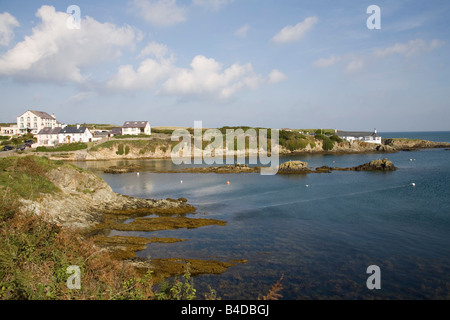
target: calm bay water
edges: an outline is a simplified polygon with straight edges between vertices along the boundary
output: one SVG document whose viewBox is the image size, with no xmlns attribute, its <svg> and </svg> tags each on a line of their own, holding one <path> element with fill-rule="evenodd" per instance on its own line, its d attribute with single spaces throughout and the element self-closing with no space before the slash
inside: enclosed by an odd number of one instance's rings
<svg viewBox="0 0 450 320">
<path fill-rule="evenodd" d="M 235 265 L 221 275 L 208 275 L 195 278 L 195 285 L 199 293 L 205 292 L 208 285 L 215 289 L 222 299 L 254 299 L 264 294 L 283 274 L 283 299 L 356 299 L 371 298 L 394 299 L 421 299 L 450 298 L 450 150 L 434 149 L 390 154 L 332 155 L 300 155 L 280 159 L 280 162 L 291 160 L 307 161 L 310 167 L 328 166 L 349 167 L 386 157 L 399 168 L 394 172 L 335 172 L 324 174 L 262 176 L 258 174 L 225 175 L 211 174 L 160 174 L 145 172 L 120 175 L 99 174 L 118 193 L 154 199 L 187 197 L 189 203 L 197 207 L 197 216 L 226 220 L 226 227 L 213 226 L 196 229 L 155 232 L 112 232 L 118 234 L 152 237 L 180 237 L 189 241 L 172 244 L 152 244 L 137 254 L 142 257 L 161 258 L 174 257 L 223 260 L 246 259 L 248 263 Z M 382 137 L 405 137 L 450 142 L 450 132 L 413 133 L 385 133 Z M 366 268 L 375 264 L 381 268 L 381 290 L 370 291 L 366 286 Z M 170 160 L 147 160 L 143 161 L 122 161 L 129 163 L 138 163 L 149 169 L 173 167 Z M 109 162 L 77 163 L 95 170 Z"/>
</svg>

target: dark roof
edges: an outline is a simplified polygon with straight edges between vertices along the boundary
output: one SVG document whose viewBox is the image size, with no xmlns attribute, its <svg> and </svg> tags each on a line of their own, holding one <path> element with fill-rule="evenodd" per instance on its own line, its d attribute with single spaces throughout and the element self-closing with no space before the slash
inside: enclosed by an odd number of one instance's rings
<svg viewBox="0 0 450 320">
<path fill-rule="evenodd" d="M 87 128 L 85 127 L 68 127 L 68 126 L 64 128 L 59 132 L 62 134 L 73 134 L 80 133 L 80 134 L 85 132 Z"/>
<path fill-rule="evenodd" d="M 37 111 L 29 110 L 33 113 L 41 118 L 46 119 L 50 119 L 54 120 L 56 119 L 49 114 L 45 112 L 39 111 Z"/>
<path fill-rule="evenodd" d="M 110 132 L 112 133 L 110 134 L 122 134 L 122 128 L 121 128 L 115 127 L 117 128 L 112 128 Z"/>
<path fill-rule="evenodd" d="M 375 132 L 366 132 L 348 131 L 338 131 L 336 134 L 340 137 L 349 136 L 358 137 L 356 138 L 363 137 L 371 136 L 374 137 L 381 137 Z"/>
<path fill-rule="evenodd" d="M 126 121 L 123 126 L 123 128 L 145 128 L 148 123 L 148 121 Z"/>
<path fill-rule="evenodd" d="M 62 128 L 60 127 L 50 128 L 52 127 L 46 127 L 42 129 L 41 129 L 38 134 L 48 135 L 51 134 L 59 134 L 61 132 Z"/>
</svg>

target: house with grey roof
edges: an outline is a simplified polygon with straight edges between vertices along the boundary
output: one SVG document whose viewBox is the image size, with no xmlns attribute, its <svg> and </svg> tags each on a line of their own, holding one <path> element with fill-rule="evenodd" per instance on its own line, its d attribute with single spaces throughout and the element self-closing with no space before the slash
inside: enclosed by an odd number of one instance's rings
<svg viewBox="0 0 450 320">
<path fill-rule="evenodd" d="M 25 134 L 29 132 L 36 134 L 41 130 L 46 127 L 54 128 L 62 125 L 56 120 L 55 115 L 51 115 L 46 112 L 40 111 L 29 110 L 17 117 L 17 127 L 20 134 Z"/>
<path fill-rule="evenodd" d="M 151 135 L 151 129 L 150 125 L 148 121 L 127 121 L 123 124 L 122 129 L 122 135 Z"/>
<path fill-rule="evenodd" d="M 77 125 L 76 127 L 71 127 L 67 126 L 51 128 L 52 127 L 46 127 L 42 129 L 36 134 L 38 146 L 55 146 L 59 144 L 82 142 L 86 143 L 93 141 L 93 135 L 88 128 Z"/>
<path fill-rule="evenodd" d="M 355 141 L 360 141 L 368 143 L 381 144 L 382 142 L 380 134 L 379 136 L 376 129 L 372 132 L 368 132 L 350 131 L 337 131 L 336 129 L 336 135 L 343 139 L 352 143 Z"/>
</svg>

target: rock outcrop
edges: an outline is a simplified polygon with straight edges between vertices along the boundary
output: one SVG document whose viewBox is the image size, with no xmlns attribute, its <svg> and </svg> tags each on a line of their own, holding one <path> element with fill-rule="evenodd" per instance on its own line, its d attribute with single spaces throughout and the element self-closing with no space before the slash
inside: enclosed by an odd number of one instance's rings
<svg viewBox="0 0 450 320">
<path fill-rule="evenodd" d="M 308 162 L 296 161 L 289 161 L 283 163 L 279 165 L 278 172 L 280 174 L 301 173 L 308 173 L 313 171 L 306 166 L 308 166 Z"/>
<path fill-rule="evenodd" d="M 195 211 L 195 208 L 186 203 L 186 199 L 163 199 L 159 200 L 135 198 L 115 193 L 105 181 L 93 173 L 70 165 L 62 165 L 46 173 L 46 177 L 61 191 L 53 194 L 44 194 L 37 200 L 22 200 L 23 210 L 30 210 L 35 213 L 44 215 L 49 220 L 68 228 L 83 229 L 90 228 L 102 222 L 104 213 L 120 210 L 133 211 L 137 211 L 152 213 L 156 212 L 169 213 L 172 211 L 176 213 L 185 213 Z"/>
<path fill-rule="evenodd" d="M 371 161 L 368 163 L 363 164 L 358 166 L 347 168 L 332 167 L 330 170 L 339 171 L 393 171 L 397 170 L 392 161 L 390 161 L 385 158 L 386 159 L 379 159 Z"/>
<path fill-rule="evenodd" d="M 382 159 L 384 160 L 379 159 L 371 161 L 368 163 L 355 167 L 355 171 L 393 171 L 397 169 L 392 162 L 386 159 Z"/>
</svg>

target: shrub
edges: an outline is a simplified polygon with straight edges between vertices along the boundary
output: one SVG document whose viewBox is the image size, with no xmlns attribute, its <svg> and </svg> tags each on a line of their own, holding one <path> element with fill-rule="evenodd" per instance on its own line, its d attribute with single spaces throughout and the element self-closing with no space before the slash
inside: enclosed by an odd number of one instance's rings
<svg viewBox="0 0 450 320">
<path fill-rule="evenodd" d="M 123 144 L 119 144 L 118 147 L 118 151 L 115 153 L 118 155 L 123 155 L 124 153 L 124 146 Z"/>
<path fill-rule="evenodd" d="M 334 146 L 334 142 L 328 138 L 324 138 L 326 139 L 323 139 L 323 149 L 326 151 L 332 150 Z"/>
<path fill-rule="evenodd" d="M 336 135 L 332 135 L 330 138 L 331 140 L 336 142 L 339 143 L 343 142 L 344 140 L 340 138 L 340 137 Z"/>
</svg>

